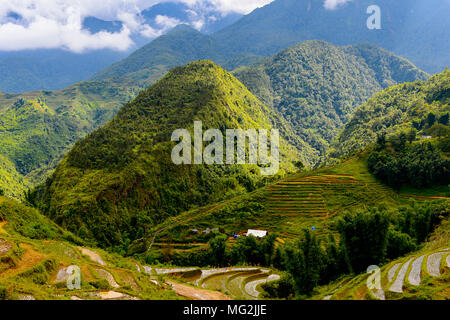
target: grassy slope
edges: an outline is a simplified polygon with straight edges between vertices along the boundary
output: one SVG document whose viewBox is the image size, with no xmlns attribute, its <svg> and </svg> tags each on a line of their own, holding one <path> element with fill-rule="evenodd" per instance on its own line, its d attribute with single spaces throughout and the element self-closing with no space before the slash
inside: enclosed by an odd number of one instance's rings
<svg viewBox="0 0 450 320">
<path fill-rule="evenodd" d="M 119 256 L 110 254 L 98 249 L 90 249 L 95 253 L 99 255 L 106 265 L 101 265 L 82 253 L 82 240 L 78 239 L 68 232 L 63 230 L 47 218 L 39 214 L 37 210 L 29 208 L 12 200 L 0 196 L 0 248 L 7 248 L 5 252 L 0 249 L 0 289 L 6 289 L 8 299 L 23 299 L 30 297 L 40 300 L 69 299 L 74 296 L 84 299 L 101 299 L 96 294 L 113 289 L 117 292 L 128 295 L 127 298 L 150 299 L 180 299 L 173 291 L 166 290 L 150 281 L 151 276 L 137 271 L 136 262 Z M 58 271 L 71 265 L 75 265 L 81 268 L 82 282 L 81 290 L 68 290 L 65 281 L 57 281 Z M 102 276 L 101 268 L 111 274 L 119 287 L 113 288 Z"/>
<path fill-rule="evenodd" d="M 446 258 L 450 251 L 443 255 L 440 266 L 441 275 L 438 277 L 434 277 L 429 274 L 427 268 L 427 260 L 430 255 L 434 253 L 443 252 L 450 248 L 450 222 L 447 218 L 442 224 L 434 233 L 428 242 L 422 245 L 418 251 L 408 254 L 381 267 L 381 285 L 385 295 L 385 299 L 390 300 L 406 299 L 407 300 L 446 300 L 450 296 L 450 292 L 448 284 L 450 277 L 450 269 L 446 262 Z M 319 300 L 330 295 L 332 300 L 361 300 L 376 299 L 372 291 L 367 288 L 367 283 L 368 274 L 362 274 L 356 277 L 346 276 L 333 283 L 317 288 L 315 294 L 310 299 Z M 390 292 L 389 289 L 393 281 L 389 282 L 388 274 L 392 267 L 399 263 L 403 264 L 412 258 L 416 259 L 425 255 L 421 268 L 421 284 L 417 286 L 410 284 L 408 278 L 411 267 L 410 265 L 405 276 L 402 293 Z M 394 281 L 398 275 L 398 269 L 393 279 Z"/>
<path fill-rule="evenodd" d="M 196 206 L 212 203 L 250 191 L 265 183 L 267 178 L 262 177 L 256 165 L 175 166 L 169 157 L 173 144 L 169 141 L 173 130 L 181 128 L 192 130 L 194 120 L 203 120 L 203 129 L 212 128 L 264 128 L 269 129 L 274 126 L 280 129 L 281 141 L 281 174 L 294 169 L 291 161 L 301 159 L 307 164 L 315 153 L 293 134 L 291 129 L 273 112 L 259 101 L 232 75 L 208 61 L 200 61 L 173 70 L 155 85 L 140 93 L 136 99 L 125 106 L 111 122 L 76 145 L 58 167 L 44 196 L 44 209 L 55 221 L 84 237 L 96 238 L 104 247 L 141 236 L 145 228 Z"/>
<path fill-rule="evenodd" d="M 417 200 L 415 196 L 403 192 L 399 193 L 380 183 L 369 173 L 366 163 L 366 154 L 359 157 L 351 159 L 334 166 L 320 169 L 310 172 L 295 174 L 276 183 L 257 190 L 249 194 L 203 208 L 199 208 L 182 214 L 176 218 L 170 219 L 154 229 L 156 249 L 174 246 L 178 249 L 183 248 L 175 244 L 190 243 L 189 249 L 202 246 L 201 240 L 191 234 L 190 230 L 195 229 L 202 230 L 217 227 L 228 234 L 244 232 L 248 229 L 262 229 L 281 234 L 280 238 L 284 240 L 294 239 L 301 235 L 302 229 L 315 227 L 315 232 L 321 237 L 334 232 L 330 227 L 336 217 L 346 211 L 350 211 L 367 206 L 384 205 L 389 208 L 395 208 L 410 201 Z M 416 190 L 422 201 L 431 200 L 433 196 L 442 196 L 450 191 L 450 187 L 443 187 L 435 189 Z"/>
<path fill-rule="evenodd" d="M 8 94 L 0 93 L 0 158 L 9 165 L 2 166 L 0 173 L 0 188 L 5 189 L 7 195 L 20 199 L 23 194 L 23 190 L 30 186 L 42 182 L 60 159 L 62 155 L 70 149 L 76 141 L 88 133 L 109 121 L 123 104 L 134 96 L 139 87 L 136 82 L 125 80 L 110 80 L 112 81 L 83 82 L 62 90 L 52 92 L 42 91 L 19 94 Z"/>
</svg>

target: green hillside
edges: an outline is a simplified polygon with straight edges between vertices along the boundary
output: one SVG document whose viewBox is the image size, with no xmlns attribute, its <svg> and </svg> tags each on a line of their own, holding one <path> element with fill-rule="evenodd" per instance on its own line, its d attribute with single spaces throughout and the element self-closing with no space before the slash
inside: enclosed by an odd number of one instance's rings
<svg viewBox="0 0 450 320">
<path fill-rule="evenodd" d="M 347 123 L 354 109 L 377 92 L 391 85 L 401 83 L 427 79 L 428 75 L 415 67 L 410 62 L 371 44 L 362 44 L 346 47 L 337 47 L 323 41 L 306 41 L 293 47 L 283 50 L 270 59 L 266 59 L 252 66 L 239 68 L 234 73 L 258 98 L 269 106 L 275 108 L 292 126 L 300 137 L 314 148 L 324 154 L 330 143 L 338 134 L 343 125 Z"/>
<path fill-rule="evenodd" d="M 423 136 L 432 137 L 444 136 L 448 134 L 440 125 L 448 128 L 450 107 L 450 71 L 446 70 L 440 74 L 435 75 L 428 80 L 396 85 L 385 90 L 375 95 L 356 110 L 342 132 L 333 144 L 329 154 L 330 159 L 338 159 L 343 156 L 349 155 L 353 151 L 362 149 L 375 142 L 378 135 L 384 134 L 388 135 L 400 132 L 408 132 L 412 130 L 417 137 Z"/>
<path fill-rule="evenodd" d="M 384 265 L 380 266 L 380 281 L 381 288 L 376 288 L 368 289 L 367 284 L 369 273 L 364 274 L 354 277 L 345 277 L 328 285 L 318 288 L 316 294 L 311 298 L 317 300 L 323 299 L 330 300 L 442 300 L 448 299 L 450 293 L 448 284 L 450 271 L 450 249 L 449 220 L 447 219 L 433 234 L 429 241 L 419 250 L 411 253 Z"/>
<path fill-rule="evenodd" d="M 58 226 L 48 218 L 43 216 L 36 210 L 0 196 L 0 300 L 103 300 L 182 299 L 167 285 L 157 280 L 155 276 L 146 273 L 144 267 L 140 266 L 137 261 L 110 254 L 97 249 L 89 249 L 83 246 L 84 242 Z M 69 289 L 68 283 L 75 284 L 74 280 L 70 280 L 69 266 L 77 266 L 80 271 L 80 288 Z"/>
<path fill-rule="evenodd" d="M 139 86 L 136 82 L 128 80 L 112 80 L 96 82 L 83 82 L 59 91 L 42 91 L 19 94 L 12 94 L 0 93 L 0 156 L 4 165 L 0 172 L 0 188 L 4 189 L 8 195 L 18 199 L 22 197 L 24 188 L 43 182 L 50 171 L 55 168 L 56 164 L 78 139 L 109 121 L 123 104 L 135 96 Z"/>
<path fill-rule="evenodd" d="M 270 109 L 262 104 L 232 75 L 208 61 L 201 61 L 174 69 L 156 84 L 140 93 L 137 98 L 123 107 L 115 118 L 104 127 L 77 143 L 61 163 L 47 184 L 43 199 L 43 208 L 46 214 L 59 224 L 83 238 L 92 240 L 105 247 L 120 246 L 126 248 L 131 240 L 142 238 L 150 227 L 193 207 L 215 202 L 251 191 L 271 180 L 295 169 L 293 162 L 301 160 L 306 167 L 317 160 L 314 151 L 294 135 L 289 126 Z M 280 170 L 277 176 L 263 178 L 257 165 L 174 165 L 170 157 L 172 148 L 175 144 L 170 141 L 174 129 L 186 128 L 192 132 L 194 120 L 203 120 L 203 128 L 234 129 L 264 128 L 269 129 L 275 126 L 281 130 L 280 151 L 281 155 Z"/>
</svg>

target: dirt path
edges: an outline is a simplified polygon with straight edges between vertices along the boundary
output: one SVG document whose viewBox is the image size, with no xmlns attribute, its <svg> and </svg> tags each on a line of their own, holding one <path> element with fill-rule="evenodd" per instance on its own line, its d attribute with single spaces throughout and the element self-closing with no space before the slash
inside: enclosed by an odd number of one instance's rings
<svg viewBox="0 0 450 320">
<path fill-rule="evenodd" d="M 83 255 L 88 256 L 92 261 L 97 263 L 101 265 L 105 265 L 105 263 L 98 254 L 88 249 L 82 247 L 78 247 L 78 249 L 80 249 Z"/>
<path fill-rule="evenodd" d="M 411 268 L 408 278 L 409 283 L 416 286 L 419 286 L 421 282 L 421 268 L 425 255 L 423 255 L 413 261 Z"/>
<path fill-rule="evenodd" d="M 115 288 L 119 288 L 120 286 L 116 281 L 111 273 L 103 269 L 96 269 L 97 272 L 100 276 L 101 277 L 106 280 L 111 287 Z"/>
<path fill-rule="evenodd" d="M 403 285 L 406 274 L 410 264 L 413 259 L 412 257 L 408 262 L 404 263 L 399 271 L 394 283 L 391 286 L 389 290 L 393 292 L 402 293 L 403 291 Z"/>
<path fill-rule="evenodd" d="M 165 282 L 173 287 L 171 288 L 179 295 L 190 299 L 197 300 L 231 300 L 230 297 L 220 292 L 203 289 L 200 289 L 181 284 L 171 281 Z"/>
</svg>

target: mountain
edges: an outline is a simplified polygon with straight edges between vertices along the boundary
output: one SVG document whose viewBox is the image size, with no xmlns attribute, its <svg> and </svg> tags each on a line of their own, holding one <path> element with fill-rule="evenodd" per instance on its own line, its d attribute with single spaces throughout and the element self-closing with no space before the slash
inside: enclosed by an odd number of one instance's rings
<svg viewBox="0 0 450 320">
<path fill-rule="evenodd" d="M 58 90 L 69 86 L 73 84 L 90 78 L 97 72 L 107 67 L 112 63 L 120 60 L 126 57 L 128 53 L 103 50 L 81 54 L 73 53 L 63 50 L 40 50 L 12 52 L 5 53 L 0 59 L 0 91 L 11 93 L 17 93 L 38 90 Z"/>
<path fill-rule="evenodd" d="M 161 221 L 197 206 L 213 203 L 252 190 L 277 177 L 294 170 L 293 162 L 302 161 L 306 166 L 317 160 L 314 151 L 294 135 L 289 126 L 269 108 L 263 105 L 233 76 L 209 61 L 199 61 L 175 68 L 150 88 L 141 92 L 134 100 L 123 107 L 112 121 L 76 144 L 59 165 L 54 174 L 47 182 L 43 196 L 42 207 L 45 213 L 63 227 L 104 247 L 127 247 L 132 240 L 142 238 L 150 228 Z M 268 130 L 276 126 L 280 131 L 280 148 L 281 158 L 279 174 L 272 177 L 262 176 L 257 165 L 175 165 L 171 159 L 171 150 L 174 145 L 171 141 L 172 131 L 186 127 L 191 133 L 195 119 L 203 122 L 203 128 L 236 129 L 264 128 Z"/>
<path fill-rule="evenodd" d="M 265 56 L 271 55 L 284 48 L 306 40 L 324 40 L 337 45 L 349 45 L 361 42 L 371 42 L 410 60 L 421 69 L 431 73 L 441 72 L 450 62 L 450 33 L 441 31 L 450 29 L 450 22 L 447 16 L 450 6 L 450 1 L 433 0 L 429 1 L 417 0 L 399 0 L 394 2 L 389 0 L 380 0 L 375 3 L 381 10 L 381 30 L 367 28 L 366 21 L 370 15 L 365 12 L 374 1 L 366 0 L 349 1 L 333 10 L 326 9 L 322 0 L 276 0 L 265 6 L 257 9 L 231 25 L 217 32 L 213 35 L 215 39 L 230 50 L 232 54 L 243 53 L 249 53 Z"/>
<path fill-rule="evenodd" d="M 306 41 L 297 45 L 284 50 L 272 57 L 254 65 L 240 68 L 234 71 L 235 76 L 239 79 L 262 101 L 267 105 L 274 108 L 289 122 L 299 136 L 322 154 L 326 152 L 330 142 L 339 134 L 340 130 L 349 119 L 354 109 L 377 92 L 391 85 L 399 83 L 428 79 L 428 75 L 414 66 L 410 62 L 374 45 L 368 44 L 360 44 L 352 46 L 338 47 L 323 41 Z"/>
<path fill-rule="evenodd" d="M 22 198 L 25 189 L 44 180 L 49 172 L 55 167 L 61 156 L 71 148 L 76 141 L 95 129 L 103 125 L 112 118 L 122 105 L 135 96 L 140 87 L 138 83 L 129 80 L 111 81 L 82 82 L 59 91 L 38 91 L 19 94 L 12 94 L 0 93 L 0 159 L 3 164 L 0 171 L 0 186 L 8 196 L 18 199 Z"/>
<path fill-rule="evenodd" d="M 146 23 L 153 27 L 157 27 L 157 16 L 165 16 L 176 19 L 182 23 L 186 24 L 190 22 L 201 32 L 206 34 L 210 34 L 227 26 L 235 22 L 242 17 L 242 14 L 231 12 L 219 12 L 214 6 L 204 2 L 199 6 L 191 7 L 184 3 L 176 2 L 162 2 L 156 4 L 140 13 Z"/>
<path fill-rule="evenodd" d="M 384 134 L 388 135 L 413 129 L 420 135 L 427 136 L 435 136 L 431 129 L 436 122 L 448 126 L 448 115 L 450 111 L 450 72 L 448 69 L 443 72 L 432 77 L 428 80 L 402 84 L 397 85 L 386 89 L 373 97 L 356 109 L 351 119 L 345 126 L 342 132 L 333 144 L 329 154 L 329 160 L 336 159 L 349 155 L 354 151 L 362 149 L 376 142 L 378 136 Z"/>
<path fill-rule="evenodd" d="M 219 43 L 209 36 L 205 35 L 194 29 L 186 25 L 179 25 L 169 32 L 169 33 L 158 38 L 136 51 L 125 59 L 107 68 L 93 77 L 94 80 L 98 80 L 116 77 L 122 77 L 139 80 L 146 79 L 153 82 L 160 78 L 173 67 L 186 64 L 192 61 L 208 58 L 217 61 L 224 61 L 224 48 Z"/>
</svg>

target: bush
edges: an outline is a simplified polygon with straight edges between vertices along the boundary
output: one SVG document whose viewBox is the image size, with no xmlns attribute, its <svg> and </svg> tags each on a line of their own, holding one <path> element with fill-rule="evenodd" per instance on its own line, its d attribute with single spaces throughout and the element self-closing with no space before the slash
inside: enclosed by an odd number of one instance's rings
<svg viewBox="0 0 450 320">
<path fill-rule="evenodd" d="M 416 249 L 417 246 L 415 240 L 410 236 L 397 230 L 394 228 L 390 228 L 388 234 L 387 257 L 389 259 L 395 259 L 408 253 Z"/>
<path fill-rule="evenodd" d="M 262 297 L 267 298 L 286 299 L 293 296 L 295 293 L 295 285 L 294 280 L 291 274 L 287 273 L 282 273 L 280 280 L 262 284 L 261 288 L 262 288 L 263 292 Z"/>
<path fill-rule="evenodd" d="M 10 295 L 6 288 L 4 286 L 0 286 L 0 300 L 8 300 L 10 297 Z"/>
</svg>

